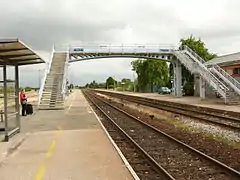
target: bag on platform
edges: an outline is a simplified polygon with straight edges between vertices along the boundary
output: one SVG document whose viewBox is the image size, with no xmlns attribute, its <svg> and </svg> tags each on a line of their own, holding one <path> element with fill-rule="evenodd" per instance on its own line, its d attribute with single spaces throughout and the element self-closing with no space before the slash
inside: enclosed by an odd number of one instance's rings
<svg viewBox="0 0 240 180">
<path fill-rule="evenodd" d="M 33 114 L 33 108 L 32 104 L 27 104 L 26 110 L 26 114 Z"/>
</svg>

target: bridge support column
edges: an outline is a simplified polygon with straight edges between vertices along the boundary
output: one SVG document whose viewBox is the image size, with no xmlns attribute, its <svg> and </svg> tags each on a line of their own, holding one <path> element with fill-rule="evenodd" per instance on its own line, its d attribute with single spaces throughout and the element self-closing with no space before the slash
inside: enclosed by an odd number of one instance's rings
<svg viewBox="0 0 240 180">
<path fill-rule="evenodd" d="M 201 99 L 205 99 L 206 95 L 206 81 L 201 77 L 203 76 L 198 76 L 200 77 L 199 80 L 199 84 L 200 88 L 199 86 L 200 92 L 200 97 Z"/>
<path fill-rule="evenodd" d="M 177 60 L 173 61 L 174 73 L 174 95 L 178 97 L 182 97 L 182 67 L 180 61 L 176 59 Z"/>
</svg>

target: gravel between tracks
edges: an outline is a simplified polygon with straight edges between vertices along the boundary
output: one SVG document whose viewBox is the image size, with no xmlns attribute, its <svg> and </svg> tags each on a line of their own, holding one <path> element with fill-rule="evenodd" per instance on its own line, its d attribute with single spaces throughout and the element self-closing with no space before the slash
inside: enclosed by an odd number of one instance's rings
<svg viewBox="0 0 240 180">
<path fill-rule="evenodd" d="M 198 132 L 202 132 L 209 133 L 216 137 L 216 136 L 220 138 L 225 139 L 231 143 L 231 142 L 236 143 L 240 143 L 240 132 L 234 132 L 230 130 L 209 124 L 203 122 L 203 123 L 198 121 L 192 120 L 189 118 L 181 118 L 180 121 L 181 121 L 185 124 L 192 128 L 193 128 Z"/>
<path fill-rule="evenodd" d="M 192 179 L 197 180 L 210 179 L 223 180 L 227 180 L 229 179 L 234 180 L 234 178 L 229 175 L 224 173 L 221 169 L 208 161 L 199 157 L 199 156 L 184 148 L 179 147 L 179 145 L 170 140 L 164 136 L 160 135 L 157 133 L 134 121 L 129 117 L 102 103 L 100 103 L 102 108 L 108 113 L 110 117 L 114 118 L 115 122 L 121 126 L 127 133 L 153 157 L 171 174 L 177 179 L 182 180 Z M 140 113 L 141 119 L 143 118 Z"/>
</svg>

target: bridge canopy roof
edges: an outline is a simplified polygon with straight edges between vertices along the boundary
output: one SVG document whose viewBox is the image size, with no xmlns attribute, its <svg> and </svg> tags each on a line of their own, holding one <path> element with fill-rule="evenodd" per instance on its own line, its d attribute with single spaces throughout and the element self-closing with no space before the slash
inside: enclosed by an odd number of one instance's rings
<svg viewBox="0 0 240 180">
<path fill-rule="evenodd" d="M 225 66 L 237 64 L 240 64 L 240 52 L 236 52 L 238 53 L 229 54 L 221 56 L 214 58 L 211 60 L 205 63 L 205 65 L 209 66 L 212 65 L 216 64 L 221 66 Z"/>
<path fill-rule="evenodd" d="M 0 37 L 0 65 L 28 65 L 32 64 L 45 63 L 45 61 L 30 48 L 18 39 L 1 39 Z"/>
</svg>

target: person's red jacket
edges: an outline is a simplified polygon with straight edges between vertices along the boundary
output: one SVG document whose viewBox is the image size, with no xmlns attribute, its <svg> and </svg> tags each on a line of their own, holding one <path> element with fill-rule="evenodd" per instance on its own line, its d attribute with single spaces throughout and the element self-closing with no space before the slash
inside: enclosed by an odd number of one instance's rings
<svg viewBox="0 0 240 180">
<path fill-rule="evenodd" d="M 20 100 L 21 102 L 25 100 L 27 100 L 27 98 L 25 94 L 26 93 L 20 93 Z"/>
</svg>

